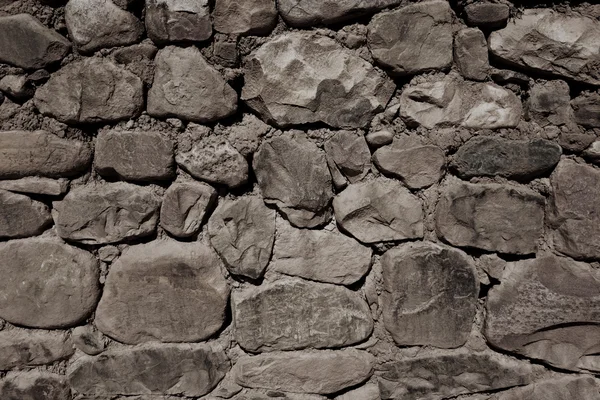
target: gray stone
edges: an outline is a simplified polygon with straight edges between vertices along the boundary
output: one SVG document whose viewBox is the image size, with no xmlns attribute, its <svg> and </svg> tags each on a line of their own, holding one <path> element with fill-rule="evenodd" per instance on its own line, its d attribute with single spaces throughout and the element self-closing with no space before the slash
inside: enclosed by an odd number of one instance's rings
<svg viewBox="0 0 600 400">
<path fill-rule="evenodd" d="M 303 135 L 298 134 L 294 136 L 280 136 L 263 143 L 254 157 L 253 168 L 263 197 L 266 203 L 275 205 L 287 218 L 294 226 L 311 228 L 322 224 L 330 219 L 329 205 L 333 194 L 331 177 L 326 160 L 325 153 L 319 149 Z"/>
<path fill-rule="evenodd" d="M 473 26 L 477 26 L 483 29 L 493 29 L 505 26 L 510 14 L 510 9 L 508 4 L 487 2 L 478 2 L 467 5 L 464 9 L 467 23 Z"/>
<path fill-rule="evenodd" d="M 80 52 L 90 53 L 103 48 L 124 46 L 138 42 L 142 37 L 144 30 L 142 22 L 133 15 L 119 7 L 111 0 L 69 0 L 65 8 L 65 20 L 69 35 Z"/>
<path fill-rule="evenodd" d="M 120 250 L 115 246 L 111 245 L 107 245 L 100 248 L 99 248 L 97 253 L 98 257 L 101 261 L 107 262 L 109 263 L 115 260 L 120 254 Z"/>
<path fill-rule="evenodd" d="M 594 133 L 590 132 L 581 132 L 575 131 L 568 130 L 561 132 L 558 138 L 558 142 L 562 149 L 568 152 L 578 153 L 583 151 L 595 141 L 597 137 Z"/>
<path fill-rule="evenodd" d="M 279 391 L 274 392 L 274 391 L 262 389 L 244 389 L 242 392 L 232 398 L 232 400 L 273 400 L 273 395 L 276 395 L 277 400 L 325 400 L 328 398 L 318 395 L 314 394 L 294 393 L 290 393 Z"/>
<path fill-rule="evenodd" d="M 571 106 L 573 110 L 573 116 L 576 123 L 589 128 L 600 128 L 600 93 L 589 93 L 589 92 L 581 95 L 571 101 Z"/>
<path fill-rule="evenodd" d="M 28 331 L 12 329 L 0 332 L 0 370 L 7 370 L 12 368 L 50 364 L 56 361 L 65 359 L 71 356 L 74 352 L 73 345 L 67 333 L 62 332 Z"/>
<path fill-rule="evenodd" d="M 595 400 L 599 398 L 600 386 L 594 378 L 587 376 L 566 376 L 558 378 L 536 382 L 520 388 L 516 388 L 503 392 L 492 395 L 488 400 L 569 400 L 573 399 L 584 400 Z"/>
<path fill-rule="evenodd" d="M 286 279 L 233 293 L 232 302 L 235 338 L 241 347 L 248 351 L 259 352 L 278 350 L 294 350 L 308 348 L 336 348 L 358 343 L 369 337 L 373 329 L 373 323 L 367 303 L 357 294 L 341 286 L 305 281 L 297 279 Z M 280 387 L 286 391 L 297 392 L 290 387 Z"/>
<path fill-rule="evenodd" d="M 101 357 L 82 356 L 67 368 L 70 385 L 80 393 L 105 396 L 106 399 L 116 395 L 178 395 L 198 397 L 209 393 L 223 378 L 230 368 L 230 362 L 221 348 L 206 344 L 147 344 L 137 347 L 106 351 Z"/>
<path fill-rule="evenodd" d="M 490 77 L 496 82 L 500 84 L 515 84 L 523 86 L 527 86 L 532 78 L 520 72 L 504 69 L 491 68 Z"/>
<path fill-rule="evenodd" d="M 69 183 L 67 179 L 58 179 L 58 180 L 47 178 L 32 176 L 14 180 L 0 180 L 0 189 L 18 193 L 35 194 L 53 196 L 59 196 L 64 194 L 68 191 Z"/>
<path fill-rule="evenodd" d="M 426 71 L 448 69 L 452 63 L 453 32 L 452 25 L 453 13 L 448 2 L 444 0 L 434 0 L 415 4 L 411 4 L 396 10 L 378 14 L 370 21 L 368 35 L 368 45 L 375 61 L 397 75 L 411 75 Z"/>
<path fill-rule="evenodd" d="M 174 236 L 179 237 L 189 237 L 198 233 L 217 200 L 218 196 L 217 191 L 208 184 L 197 182 L 183 182 L 172 184 L 166 191 L 160 213 L 160 223 L 163 228 Z"/>
<path fill-rule="evenodd" d="M 156 69 L 153 83 L 148 93 L 148 101 L 147 110 L 150 115 L 160 118 L 175 117 L 200 123 L 214 121 L 229 116 L 237 110 L 237 93 L 205 59 L 197 48 L 193 47 L 182 48 L 171 46 L 160 49 L 155 59 Z"/>
<path fill-rule="evenodd" d="M 51 64 L 57 63 L 65 57 L 69 52 L 71 48 L 70 42 L 62 36 L 53 30 L 47 28 L 31 15 L 27 14 L 19 14 L 17 15 L 0 17 L 0 62 L 10 64 L 22 68 L 31 70 L 43 68 Z"/>
<path fill-rule="evenodd" d="M 34 94 L 35 90 L 33 86 L 29 81 L 27 75 L 7 75 L 0 80 L 0 91 L 1 91 L 8 96 L 17 101 L 25 101 L 31 98 Z"/>
<path fill-rule="evenodd" d="M 375 383 L 369 383 L 356 389 L 351 390 L 339 396 L 335 397 L 335 400 L 380 400 L 380 393 L 378 385 Z"/>
<path fill-rule="evenodd" d="M 245 158 L 255 153 L 259 146 L 264 136 L 271 130 L 270 126 L 266 124 L 251 113 L 244 113 L 242 117 L 242 121 L 237 124 L 226 127 L 224 133 L 226 133 L 229 141 Z"/>
<path fill-rule="evenodd" d="M 526 114 L 528 118 L 536 122 L 541 126 L 554 125 L 560 126 L 569 122 L 571 113 L 570 104 L 570 91 L 569 86 L 565 81 L 557 80 L 551 81 L 537 82 L 531 87 L 529 100 L 526 104 Z"/>
<path fill-rule="evenodd" d="M 522 187 L 494 184 L 476 184 L 453 182 L 446 187 L 440 197 L 436 211 L 436 229 L 438 236 L 454 246 L 472 247 L 490 251 L 513 254 L 527 254 L 534 253 L 537 248 L 537 242 L 543 233 L 544 211 L 545 198 L 537 193 Z"/>
<path fill-rule="evenodd" d="M 347 131 L 337 131 L 330 139 L 325 142 L 324 147 L 326 153 L 327 163 L 337 188 L 342 188 L 346 186 L 347 182 L 354 183 L 361 180 L 369 171 L 371 167 L 371 154 L 363 134 L 357 134 Z"/>
<path fill-rule="evenodd" d="M 584 151 L 583 156 L 585 159 L 597 165 L 600 165 L 600 140 L 596 140 Z M 0 180 L 0 188 L 2 188 L 2 183 Z"/>
<path fill-rule="evenodd" d="M 95 308 L 99 294 L 99 280 L 98 262 L 90 253 L 52 240 L 37 238 L 16 240 L 0 244 L 0 270 L 3 278 L 0 282 L 0 317 L 13 324 L 36 328 L 58 328 L 71 326 L 89 316 Z"/>
<path fill-rule="evenodd" d="M 459 148 L 455 154 L 451 165 L 459 177 L 467 179 L 477 176 L 502 176 L 510 179 L 529 180 L 543 175 L 552 170 L 559 163 L 562 152 L 560 146 L 553 142 L 543 139 L 519 140 L 513 140 L 492 136 L 478 136 L 471 139 Z"/>
<path fill-rule="evenodd" d="M 48 206 L 41 202 L 32 199 L 27 196 L 10 192 L 0 189 L 0 204 L 3 204 L 0 208 L 0 239 L 6 239 L 19 238 L 37 235 L 41 233 L 51 224 L 52 220 Z"/>
<path fill-rule="evenodd" d="M 373 161 L 379 170 L 384 174 L 401 180 L 408 188 L 415 189 L 421 189 L 432 185 L 438 182 L 443 175 L 446 162 L 445 154 L 439 147 L 431 145 L 415 146 L 406 146 L 399 142 L 396 142 L 389 146 L 385 146 L 378 149 L 373 155 Z"/>
<path fill-rule="evenodd" d="M 233 368 L 232 372 L 241 386 L 306 393 L 331 394 L 366 381 L 373 374 L 374 357 L 366 352 L 353 349 L 336 351 L 318 351 L 306 353 L 300 352 L 288 352 L 265 354 L 257 356 L 240 358 Z"/>
<path fill-rule="evenodd" d="M 158 48 L 153 44 L 145 40 L 144 42 L 125 47 L 119 48 L 112 52 L 111 55 L 118 63 L 127 65 L 142 61 L 143 60 L 153 60 L 157 54 Z"/>
<path fill-rule="evenodd" d="M 143 87 L 142 80 L 132 73 L 106 59 L 94 57 L 90 57 L 79 61 L 74 61 L 53 74 L 48 82 L 36 91 L 34 98 L 35 105 L 42 114 L 55 118 L 64 123 L 88 123 L 111 122 L 133 118 L 139 115 L 142 111 L 144 103 Z"/>
<path fill-rule="evenodd" d="M 96 355 L 102 353 L 106 346 L 103 334 L 96 330 L 90 325 L 75 327 L 72 332 L 72 338 L 74 346 L 85 353 L 91 355 Z"/>
<path fill-rule="evenodd" d="M 385 326 L 397 344 L 402 346 L 427 345 L 443 348 L 455 348 L 465 344 L 470 335 L 474 321 L 478 302 L 479 284 L 475 267 L 471 259 L 462 251 L 430 242 L 406 243 L 387 251 L 381 258 L 384 285 L 383 298 L 383 314 Z"/>
<path fill-rule="evenodd" d="M 242 99 L 266 121 L 281 127 L 286 127 L 291 125 L 321 122 L 336 128 L 356 128 L 366 126 L 376 113 L 383 111 L 395 89 L 393 82 L 376 70 L 372 65 L 349 50 L 344 48 L 333 39 L 310 32 L 293 32 L 281 35 L 268 42 L 252 55 L 247 62 Z"/>
<path fill-rule="evenodd" d="M 476 28 L 467 28 L 459 31 L 454 38 L 454 60 L 461 75 L 468 79 L 482 81 L 486 79 L 490 67 L 488 57 L 488 49 L 486 40 L 483 32 Z"/>
<path fill-rule="evenodd" d="M 209 0 L 203 0 L 191 1 L 187 0 L 146 0 L 146 7 L 145 22 L 148 35 L 155 43 L 163 44 L 173 42 L 197 42 L 204 41 L 210 38 L 212 34 L 212 26 L 210 17 Z"/>
<path fill-rule="evenodd" d="M 211 244 L 223 260 L 230 273 L 256 279 L 262 276 L 271 257 L 275 235 L 275 222 L 276 212 L 266 207 L 261 197 L 244 197 L 234 200 L 225 200 L 220 203 L 208 222 L 208 232 Z"/>
<path fill-rule="evenodd" d="M 149 341 L 178 342 L 193 342 L 207 339 L 223 326 L 229 294 L 229 287 L 221 272 L 221 263 L 217 256 L 211 249 L 199 242 L 183 243 L 172 241 L 155 241 L 150 243 L 129 247 L 112 266 L 107 277 L 102 297 L 97 308 L 95 321 L 99 330 L 118 341 L 130 344 L 135 344 Z"/>
<path fill-rule="evenodd" d="M 5 400 L 71 400 L 71 392 L 65 376 L 48 372 L 40 371 L 29 371 L 27 372 L 15 372 L 7 374 L 0 382 L 0 399 Z"/>
<path fill-rule="evenodd" d="M 155 231 L 158 220 L 158 215 L 161 199 L 148 188 L 141 187 L 125 183 L 118 183 L 90 185 L 73 189 L 60 201 L 53 202 L 52 214 L 56 225 L 58 235 L 62 238 L 87 244 L 102 244 L 119 242 L 128 239 L 143 237 L 150 235 Z"/>
<path fill-rule="evenodd" d="M 229 0 L 216 0 L 213 15 L 215 30 L 225 34 L 248 35 L 265 35 L 271 32 L 276 25 L 278 16 L 275 0 L 249 0 L 245 1 Z"/>
<path fill-rule="evenodd" d="M 392 143 L 394 136 L 394 132 L 387 130 L 379 130 L 381 131 L 376 131 L 368 133 L 365 137 L 367 142 L 371 147 L 376 148 Z"/>
<path fill-rule="evenodd" d="M 336 220 L 342 230 L 347 232 L 363 243 L 372 243 L 396 240 L 423 238 L 423 220 L 424 216 L 421 202 L 404 187 L 399 182 L 383 178 L 378 178 L 370 181 L 351 185 L 333 199 L 333 204 Z"/>
</svg>

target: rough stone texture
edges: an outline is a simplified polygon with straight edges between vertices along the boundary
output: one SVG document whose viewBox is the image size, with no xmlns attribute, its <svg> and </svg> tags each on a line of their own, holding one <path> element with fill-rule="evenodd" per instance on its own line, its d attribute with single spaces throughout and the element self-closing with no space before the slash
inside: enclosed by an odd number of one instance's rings
<svg viewBox="0 0 600 400">
<path fill-rule="evenodd" d="M 600 302 L 600 272 L 589 265 L 564 258 L 548 255 L 529 260 L 524 260 L 508 263 L 500 280 L 501 284 L 492 288 L 488 294 L 485 333 L 488 340 L 493 346 L 540 360 L 562 369 L 600 372 L 600 359 L 597 353 L 600 343 L 600 314 L 598 310 Z"/>
<path fill-rule="evenodd" d="M 0 317 L 16 325 L 38 328 L 58 328 L 71 326 L 89 316 L 95 307 L 99 296 L 99 273 L 97 260 L 88 252 L 52 240 L 37 238 L 30 238 L 0 243 L 0 270 L 3 278 L 0 282 Z"/>
<path fill-rule="evenodd" d="M 70 357 L 74 351 L 72 342 L 66 332 L 47 332 L 43 331 L 35 332 L 30 332 L 22 330 L 9 330 L 0 332 L 0 370 L 7 370 L 16 367 L 34 366 L 48 364 Z"/>
<path fill-rule="evenodd" d="M 599 397 L 600 387 L 595 379 L 591 377 L 566 377 L 551 380 L 547 380 L 534 383 L 521 388 L 517 388 L 496 394 L 487 400 L 569 400 L 573 399 L 584 400 L 594 400 Z"/>
<path fill-rule="evenodd" d="M 575 122 L 583 126 L 590 128 L 600 128 L 600 93 L 586 93 L 580 96 L 579 96 L 571 101 L 571 106 L 573 110 L 573 117 Z"/>
<path fill-rule="evenodd" d="M 319 351 L 307 353 L 292 352 L 265 354 L 257 356 L 240 358 L 232 370 L 238 384 L 248 387 L 276 390 L 284 389 L 290 392 L 298 392 L 324 394 L 330 394 L 366 381 L 373 373 L 374 357 L 366 352 L 353 349 L 337 351 Z M 328 379 L 323 379 L 324 375 Z"/>
<path fill-rule="evenodd" d="M 100 357 L 83 356 L 70 366 L 68 370 L 69 381 L 72 387 L 80 393 L 98 395 L 107 397 L 117 395 L 141 395 L 160 394 L 191 396 L 202 396 L 210 392 L 223 378 L 230 368 L 229 360 L 221 348 L 205 344 L 147 344 L 137 347 L 107 351 Z"/>
<path fill-rule="evenodd" d="M 479 285 L 474 264 L 465 253 L 459 250 L 429 242 L 404 244 L 387 251 L 381 258 L 384 285 L 383 300 L 383 313 L 385 326 L 398 345 L 428 345 L 444 348 L 455 348 L 463 345 L 470 335 L 475 316 L 478 301 Z"/>
<path fill-rule="evenodd" d="M 477 176 L 499 176 L 519 180 L 529 180 L 543 175 L 549 172 L 558 164 L 562 152 L 560 146 L 553 142 L 543 139 L 521 140 L 513 140 L 491 136 L 478 136 L 470 140 L 461 147 L 454 156 L 451 166 L 455 170 L 459 177 L 467 179 Z"/>
<path fill-rule="evenodd" d="M 135 117 L 141 113 L 144 102 L 142 81 L 134 74 L 105 59 L 95 57 L 91 57 L 78 61 L 74 61 L 53 74 L 48 82 L 36 91 L 34 98 L 35 105 L 42 114 L 55 118 L 61 122 L 74 124 L 79 123 L 89 123 L 112 122 Z"/>
<path fill-rule="evenodd" d="M 15 372 L 7 374 L 0 382 L 0 397 L 4 400 L 71 400 L 71 394 L 70 388 L 66 379 L 63 375 L 40 371 L 30 371 L 26 372 Z"/>
<path fill-rule="evenodd" d="M 99 133 L 96 140 L 94 165 L 97 172 L 104 177 L 121 179 L 131 181 L 142 181 L 163 180 L 173 178 L 175 174 L 174 161 L 174 146 L 172 141 L 158 132 L 103 131 Z"/>
<path fill-rule="evenodd" d="M 339 396 L 335 397 L 335 400 L 380 400 L 380 393 L 378 385 L 375 383 L 369 383 L 365 385 L 353 390 L 351 390 Z"/>
<path fill-rule="evenodd" d="M 332 39 L 309 32 L 295 32 L 282 35 L 268 42 L 252 55 L 247 62 L 242 99 L 265 120 L 281 127 L 286 127 L 291 125 L 321 122 L 336 128 L 356 128 L 366 126 L 377 112 L 382 112 L 395 89 L 393 83 L 373 68 L 371 64 L 344 48 Z"/>
<path fill-rule="evenodd" d="M 271 258 L 275 236 L 275 222 L 276 212 L 266 207 L 261 197 L 244 197 L 236 200 L 225 200 L 221 202 L 211 217 L 208 224 L 208 232 L 211 244 L 223 260 L 227 268 L 232 274 L 245 276 L 254 279 L 261 278 Z"/>
<path fill-rule="evenodd" d="M 205 340 L 220 329 L 225 319 L 225 309 L 229 295 L 229 288 L 221 272 L 219 259 L 211 249 L 199 242 L 189 243 L 182 243 L 171 241 L 161 241 L 131 247 L 111 266 L 100 302 L 96 312 L 96 324 L 103 333 L 121 342 L 133 344 L 156 340 L 166 342 L 189 342 Z"/>
<path fill-rule="evenodd" d="M 529 189 L 520 187 L 496 184 L 476 184 L 453 182 L 447 186 L 440 197 L 436 211 L 436 229 L 438 236 L 454 246 L 469 247 L 512 254 L 527 254 L 534 253 L 537 248 L 537 242 L 543 233 L 544 211 L 545 198 Z"/>
<path fill-rule="evenodd" d="M 477 26 L 483 29 L 491 29 L 503 27 L 505 26 L 510 14 L 510 8 L 508 4 L 487 2 L 484 1 L 470 4 L 465 7 L 464 10 L 466 16 L 466 20 L 469 25 Z"/>
<path fill-rule="evenodd" d="M 373 162 L 382 173 L 391 177 L 400 179 L 409 189 L 421 189 L 432 185 L 438 182 L 443 175 L 446 162 L 445 154 L 439 147 L 431 145 L 417 146 L 407 146 L 400 142 L 396 142 L 391 145 L 379 148 L 373 155 Z"/>
<path fill-rule="evenodd" d="M 591 162 L 597 165 L 600 165 L 600 140 L 596 140 L 584 151 L 583 156 L 585 158 Z M 2 187 L 2 183 L 0 181 L 0 187 Z"/>
<path fill-rule="evenodd" d="M 348 131 L 337 131 L 324 145 L 324 149 L 326 153 L 327 162 L 336 188 L 342 188 L 346 186 L 348 182 L 354 183 L 362 179 L 369 171 L 371 167 L 371 154 L 364 136 L 355 134 Z"/>
<path fill-rule="evenodd" d="M 69 52 L 71 48 L 70 42 L 62 36 L 53 30 L 47 28 L 31 15 L 25 14 L 17 14 L 19 15 L 5 16 L 0 17 L 0 62 L 9 64 L 26 69 L 39 69 L 58 62 L 64 58 Z"/>
<path fill-rule="evenodd" d="M 75 327 L 72 332 L 72 337 L 73 345 L 78 349 L 89 355 L 97 355 L 104 351 L 106 345 L 102 333 L 94 329 L 89 325 Z"/>
<path fill-rule="evenodd" d="M 185 0 L 147 0 L 145 4 L 146 6 L 146 17 L 145 22 L 148 35 L 155 43 L 162 44 L 173 42 L 197 42 L 204 41 L 210 38 L 212 34 L 212 26 L 210 17 L 209 0 L 203 0 L 193 1 Z"/>
<path fill-rule="evenodd" d="M 53 202 L 52 214 L 55 222 L 58 235 L 62 238 L 87 244 L 101 244 L 118 242 L 129 239 L 151 235 L 155 231 L 158 220 L 158 211 L 161 199 L 149 189 L 125 183 L 102 184 L 80 187 L 72 190 L 60 201 Z"/>
<path fill-rule="evenodd" d="M 275 0 L 250 0 L 246 1 L 228 0 L 217 0 L 212 14 L 216 31 L 226 34 L 249 35 L 266 35 L 275 27 L 278 17 Z"/>
<path fill-rule="evenodd" d="M 311 228 L 322 224 L 330 219 L 329 205 L 333 195 L 332 186 L 332 179 L 326 161 L 325 153 L 318 149 L 316 145 L 308 140 L 306 136 L 300 134 L 293 136 L 280 136 L 263 143 L 255 155 L 253 162 L 253 169 L 257 179 L 259 188 L 266 203 L 275 205 L 294 226 Z"/>
<path fill-rule="evenodd" d="M 431 70 L 448 69 L 452 63 L 453 32 L 451 23 L 454 15 L 448 2 L 444 0 L 434 0 L 406 6 L 397 10 L 382 13 L 374 16 L 369 25 L 368 40 L 369 48 L 374 59 L 384 67 L 390 69 L 393 74 L 402 75 L 409 75 Z"/>
<path fill-rule="evenodd" d="M 325 400 L 328 398 L 315 394 L 293 393 L 267 390 L 263 389 L 243 389 L 243 391 L 237 395 L 231 398 L 234 400 L 273 400 L 273 395 L 276 395 L 277 400 Z"/>
<path fill-rule="evenodd" d="M 558 13 L 550 9 L 526 9 L 520 17 L 510 21 L 504 29 L 492 33 L 488 40 L 490 52 L 501 60 L 535 72 L 549 73 L 593 85 L 600 85 L 600 73 L 598 67 L 600 56 L 600 49 L 597 45 L 600 39 L 600 21 L 577 13 L 567 14 Z"/>
<path fill-rule="evenodd" d="M 19 238 L 37 235 L 41 233 L 51 224 L 52 220 L 49 209 L 44 203 L 37 201 L 31 199 L 27 196 L 10 192 L 0 189 L 0 227 L 0 239 L 6 239 Z"/>
<path fill-rule="evenodd" d="M 28 79 L 26 75 L 8 75 L 1 79 L 0 80 L 0 91 L 12 98 L 18 101 L 25 101 L 32 97 L 34 93 L 34 87 Z"/>
<path fill-rule="evenodd" d="M 482 81 L 486 79 L 489 70 L 488 51 L 487 43 L 484 34 L 478 29 L 474 28 L 462 29 L 457 33 L 454 39 L 454 60 L 461 75 L 468 79 Z"/>
<path fill-rule="evenodd" d="M 367 303 L 357 294 L 345 288 L 339 286 L 293 279 L 287 279 L 238 292 L 232 294 L 234 329 L 235 338 L 242 348 L 252 352 L 280 350 L 293 350 L 307 348 L 324 348 L 348 346 L 365 340 L 373 331 L 373 324 Z M 327 393 L 323 392 L 309 390 L 312 393 Z M 249 387 L 265 387 L 251 385 Z M 287 388 L 291 392 L 298 391 Z"/>
<path fill-rule="evenodd" d="M 526 106 L 526 115 L 532 120 L 536 122 L 543 127 L 549 125 L 563 125 L 569 122 L 571 113 L 569 87 L 567 83 L 559 80 L 547 81 L 534 84 L 531 89 L 529 101 Z"/>
<path fill-rule="evenodd" d="M 58 180 L 40 177 L 26 177 L 21 179 L 11 180 L 0 180 L 0 189 L 18 193 L 35 194 L 53 196 L 58 196 L 66 193 L 69 187 L 69 182 L 65 179 L 58 179 Z"/>
<path fill-rule="evenodd" d="M 395 240 L 413 239 L 423 237 L 423 209 L 420 200 L 406 189 L 399 182 L 383 178 L 378 178 L 370 181 L 351 185 L 333 199 L 333 204 L 336 220 L 341 229 L 345 231 L 363 243 L 372 243 Z"/>
<path fill-rule="evenodd" d="M 200 229 L 217 200 L 218 196 L 216 190 L 207 184 L 198 182 L 181 182 L 171 185 L 166 191 L 161 208 L 160 215 L 160 223 L 163 228 L 175 237 L 189 237 L 195 235 Z"/>
</svg>

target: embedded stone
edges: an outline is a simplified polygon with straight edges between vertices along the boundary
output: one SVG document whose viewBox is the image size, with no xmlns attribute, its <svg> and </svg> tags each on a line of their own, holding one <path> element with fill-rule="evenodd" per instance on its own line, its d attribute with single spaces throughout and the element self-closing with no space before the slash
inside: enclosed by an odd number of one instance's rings
<svg viewBox="0 0 600 400">
<path fill-rule="evenodd" d="M 600 140 L 596 140 L 584 151 L 583 156 L 585 159 L 597 165 L 600 165 Z M 0 187 L 2 187 L 2 183 L 0 180 Z"/>
<path fill-rule="evenodd" d="M 554 125 L 560 126 L 569 122 L 571 113 L 570 102 L 570 90 L 568 85 L 565 81 L 557 80 L 549 81 L 535 83 L 530 90 L 530 97 L 526 105 L 526 115 L 541 126 Z"/>
<path fill-rule="evenodd" d="M 66 378 L 62 375 L 41 371 L 33 370 L 25 372 L 13 372 L 6 375 L 0 382 L 0 397 L 4 400 L 71 400 L 71 391 Z"/>
<path fill-rule="evenodd" d="M 566 130 L 566 131 L 561 132 L 558 138 L 558 142 L 562 149 L 568 152 L 577 153 L 584 151 L 587 147 L 591 145 L 597 138 L 595 134 L 591 132 L 587 132 L 575 131 Z"/>
<path fill-rule="evenodd" d="M 37 235 L 41 233 L 51 224 L 52 220 L 48 206 L 39 201 L 33 200 L 27 196 L 6 191 L 0 189 L 0 203 L 3 207 L 0 207 L 0 239 L 6 239 L 19 238 Z"/>
<path fill-rule="evenodd" d="M 102 353 L 106 346 L 103 334 L 89 325 L 75 327 L 72 332 L 72 340 L 75 347 L 85 353 L 91 355 L 96 355 Z"/>
<path fill-rule="evenodd" d="M 335 400 L 380 400 L 380 393 L 378 385 L 375 383 L 369 383 L 356 389 L 351 390 L 339 396 L 335 397 Z"/>
<path fill-rule="evenodd" d="M 368 305 L 358 294 L 340 286 L 293 279 L 285 279 L 233 293 L 232 302 L 235 338 L 241 347 L 248 351 L 257 352 L 280 350 L 297 350 L 307 348 L 334 348 L 347 346 L 361 342 L 369 337 L 373 329 L 373 323 Z M 284 390 L 295 392 L 290 386 Z"/>
<path fill-rule="evenodd" d="M 210 17 L 209 0 L 203 0 L 194 1 L 184 0 L 147 0 L 145 4 L 146 9 L 145 22 L 148 35 L 154 43 L 163 44 L 174 42 L 199 42 L 204 41 L 210 38 L 212 34 L 212 25 Z"/>
<path fill-rule="evenodd" d="M 525 399 L 532 400 L 568 400 L 572 399 L 585 400 L 596 400 L 600 391 L 600 386 L 594 378 L 587 376 L 565 376 L 553 379 L 536 382 L 526 386 L 512 389 L 492 395 L 488 400 L 521 400 Z"/>
<path fill-rule="evenodd" d="M 12 330 L 0 331 L 0 370 L 6 370 L 17 367 L 18 368 L 48 364 L 68 358 L 74 353 L 73 344 L 66 332 L 55 332 Z"/>
<path fill-rule="evenodd" d="M 421 189 L 432 185 L 440 180 L 444 172 L 446 161 L 444 152 L 438 147 L 433 145 L 415 146 L 406 146 L 399 142 L 388 146 L 384 146 L 375 151 L 373 155 L 373 161 L 377 167 L 384 174 L 401 180 L 409 189 Z"/>
<path fill-rule="evenodd" d="M 264 35 L 268 34 L 273 30 L 277 23 L 278 14 L 274 0 L 249 0 L 245 1 L 229 0 L 217 0 L 212 14 L 215 28 L 218 32 L 226 34 L 245 35 Z"/>
<path fill-rule="evenodd" d="M 376 148 L 392 143 L 394 136 L 394 132 L 387 130 L 377 131 L 368 133 L 365 137 L 367 142 L 371 147 Z"/>
<path fill-rule="evenodd" d="M 0 80 L 0 91 L 7 95 L 9 97 L 17 101 L 25 101 L 29 99 L 34 95 L 35 89 L 31 83 L 26 75 L 7 75 Z"/>
<path fill-rule="evenodd" d="M 68 191 L 69 183 L 67 179 L 53 179 L 33 176 L 14 180 L 0 180 L 0 189 L 18 193 L 33 194 L 53 196 L 59 196 L 64 194 Z"/>
<path fill-rule="evenodd" d="M 371 167 L 371 155 L 366 140 L 362 134 L 358 135 L 348 131 L 337 131 L 330 139 L 325 142 L 324 147 L 326 154 L 326 159 L 336 187 L 341 188 L 345 187 L 348 182 L 354 183 L 362 179 L 369 171 Z"/>
<path fill-rule="evenodd" d="M 476 28 L 467 28 L 459 31 L 454 40 L 454 60 L 461 75 L 465 78 L 480 81 L 487 79 L 488 72 L 490 67 L 488 57 L 488 51 L 487 42 L 482 31 Z"/>
<path fill-rule="evenodd" d="M 589 92 L 581 95 L 571 101 L 571 106 L 573 110 L 573 115 L 574 121 L 578 124 L 588 128 L 600 128 L 600 93 L 589 93 Z"/>
<path fill-rule="evenodd" d="M 510 14 L 510 9 L 508 5 L 503 3 L 478 2 L 467 5 L 464 9 L 466 16 L 467 23 L 473 26 L 477 26 L 483 29 L 493 29 L 505 26 Z"/>
<path fill-rule="evenodd" d="M 226 127 L 224 133 L 226 133 L 229 141 L 244 157 L 248 157 L 256 152 L 264 136 L 271 130 L 270 126 L 266 124 L 251 113 L 244 113 L 240 122 L 236 124 Z"/>
<path fill-rule="evenodd" d="M 179 237 L 189 237 L 198 233 L 202 225 L 207 219 L 208 215 L 216 202 L 218 197 L 217 191 L 208 184 L 197 182 L 183 182 L 172 184 L 166 191 L 161 208 L 160 215 L 160 223 L 163 228 L 174 236 Z"/>
</svg>

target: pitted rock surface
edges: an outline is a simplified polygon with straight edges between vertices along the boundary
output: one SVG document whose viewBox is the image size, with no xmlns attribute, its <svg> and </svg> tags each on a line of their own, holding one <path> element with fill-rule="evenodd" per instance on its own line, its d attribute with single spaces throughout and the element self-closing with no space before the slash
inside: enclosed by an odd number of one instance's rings
<svg viewBox="0 0 600 400">
<path fill-rule="evenodd" d="M 52 223 L 52 219 L 49 208 L 43 203 L 32 199 L 24 195 L 13 193 L 0 189 L 0 204 L 3 204 L 0 208 L 0 239 L 10 239 L 34 236 L 40 234 Z"/>
<path fill-rule="evenodd" d="M 43 331 L 35 332 L 29 332 L 22 330 L 10 330 L 0 332 L 0 370 L 7 370 L 16 367 L 34 366 L 47 364 L 70 357 L 74 352 L 73 344 L 70 338 L 66 332 L 47 332 Z"/>
<path fill-rule="evenodd" d="M 192 236 L 198 232 L 212 210 L 217 200 L 218 195 L 215 189 L 206 183 L 191 182 L 181 182 L 171 185 L 167 190 L 164 197 L 160 212 L 160 223 L 163 228 L 175 237 L 188 237 Z"/>
<path fill-rule="evenodd" d="M 147 0 L 145 3 L 146 18 L 145 22 L 148 35 L 155 43 L 162 44 L 173 42 L 199 42 L 204 41 L 210 38 L 212 34 L 212 25 L 210 17 L 209 0 L 203 0 L 192 1 L 188 0 Z"/>
<path fill-rule="evenodd" d="M 354 183 L 361 180 L 369 171 L 371 167 L 371 155 L 366 141 L 363 135 L 357 135 L 348 131 L 337 131 L 324 145 L 324 149 L 326 153 L 327 162 L 336 188 L 344 188 L 349 182 Z"/>
<path fill-rule="evenodd" d="M 14 372 L 7 374 L 4 378 L 0 380 L 0 397 L 4 400 L 37 400 L 42 398 L 45 400 L 71 400 L 71 391 L 67 380 L 63 375 L 47 372 L 33 370 L 25 372 Z"/>
</svg>

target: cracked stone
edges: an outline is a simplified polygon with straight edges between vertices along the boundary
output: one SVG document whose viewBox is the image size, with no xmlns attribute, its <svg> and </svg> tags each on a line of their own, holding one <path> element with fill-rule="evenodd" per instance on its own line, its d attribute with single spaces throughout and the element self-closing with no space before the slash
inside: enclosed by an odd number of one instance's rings
<svg viewBox="0 0 600 400">
<path fill-rule="evenodd" d="M 170 185 L 165 194 L 160 212 L 160 223 L 163 228 L 174 236 L 179 237 L 189 237 L 198 233 L 202 225 L 207 219 L 208 215 L 217 201 L 218 195 L 215 189 L 208 184 L 197 182 L 181 182 Z"/>
<path fill-rule="evenodd" d="M 3 204 L 0 208 L 0 239 L 10 239 L 34 236 L 40 234 L 52 223 L 52 218 L 48 206 L 41 202 L 32 199 L 24 195 L 14 193 L 0 189 L 0 204 Z"/>
<path fill-rule="evenodd" d="M 73 344 L 70 338 L 66 332 L 25 331 L 23 330 L 9 330 L 0 332 L 0 370 L 7 370 L 12 368 L 50 364 L 56 361 L 65 359 L 69 357 L 74 353 Z"/>
<path fill-rule="evenodd" d="M 210 15 L 209 0 L 199 0 L 195 1 L 183 0 L 148 0 L 144 3 L 146 8 L 145 21 L 146 27 L 148 34 L 152 41 L 158 44 L 164 44 L 174 42 L 200 42 L 211 38 L 212 32 L 212 26 Z"/>
</svg>

